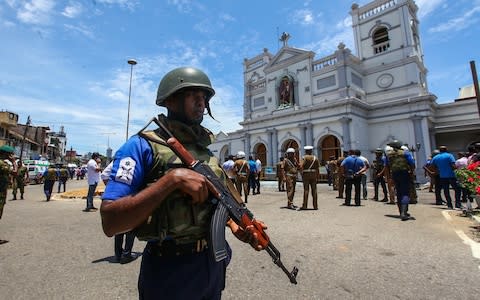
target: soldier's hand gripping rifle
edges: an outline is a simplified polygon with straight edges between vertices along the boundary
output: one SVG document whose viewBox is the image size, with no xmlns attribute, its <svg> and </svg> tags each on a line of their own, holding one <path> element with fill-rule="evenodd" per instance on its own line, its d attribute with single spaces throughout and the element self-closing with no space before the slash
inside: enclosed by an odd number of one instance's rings
<svg viewBox="0 0 480 300">
<path fill-rule="evenodd" d="M 214 186 L 219 193 L 213 200 L 217 204 L 216 209 L 211 221 L 210 238 L 211 249 L 216 261 L 221 261 L 227 257 L 227 253 L 225 241 L 225 225 L 229 218 L 244 229 L 249 226 L 253 226 L 253 232 L 257 234 L 258 242 L 267 252 L 272 258 L 274 263 L 282 269 L 288 277 L 291 283 L 297 284 L 296 277 L 299 269 L 295 266 L 290 273 L 280 260 L 280 253 L 272 243 L 263 228 L 261 223 L 255 220 L 251 211 L 237 201 L 229 190 L 208 165 L 202 163 L 194 158 L 185 148 L 169 131 L 161 122 L 156 123 L 169 135 L 167 143 L 184 164 L 194 171 L 204 175 Z"/>
</svg>

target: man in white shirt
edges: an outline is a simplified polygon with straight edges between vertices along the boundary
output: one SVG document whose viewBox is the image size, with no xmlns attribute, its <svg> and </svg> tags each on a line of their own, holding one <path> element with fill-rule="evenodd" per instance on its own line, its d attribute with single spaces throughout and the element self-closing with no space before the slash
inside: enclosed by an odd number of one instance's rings
<svg viewBox="0 0 480 300">
<path fill-rule="evenodd" d="M 259 158 L 257 156 L 256 162 L 255 160 L 257 172 L 255 180 L 256 180 L 256 184 L 257 192 L 255 193 L 254 191 L 254 195 L 255 194 L 260 194 L 260 180 L 262 168 L 262 164 Z"/>
<path fill-rule="evenodd" d="M 229 155 L 227 160 L 223 163 L 222 167 L 225 172 L 232 182 L 235 184 L 235 176 L 233 155 Z"/>
<path fill-rule="evenodd" d="M 87 164 L 87 178 L 89 187 L 86 202 L 86 207 L 84 211 L 87 212 L 95 211 L 98 209 L 93 206 L 93 197 L 97 186 L 100 179 L 100 175 L 101 169 L 98 164 L 100 161 L 100 156 L 98 152 L 94 152 L 91 157 Z"/>
</svg>

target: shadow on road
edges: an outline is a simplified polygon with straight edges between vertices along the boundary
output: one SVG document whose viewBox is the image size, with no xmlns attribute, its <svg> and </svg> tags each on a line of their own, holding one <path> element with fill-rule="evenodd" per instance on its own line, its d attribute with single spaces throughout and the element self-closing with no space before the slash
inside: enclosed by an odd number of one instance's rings
<svg viewBox="0 0 480 300">
<path fill-rule="evenodd" d="M 93 260 L 92 263 L 108 262 L 109 263 L 121 263 L 121 261 L 118 261 L 115 256 L 109 256 L 107 257 L 102 258 L 95 260 Z M 143 255 L 142 254 L 141 252 L 132 252 L 132 259 L 124 263 L 129 263 L 134 261 Z"/>
</svg>

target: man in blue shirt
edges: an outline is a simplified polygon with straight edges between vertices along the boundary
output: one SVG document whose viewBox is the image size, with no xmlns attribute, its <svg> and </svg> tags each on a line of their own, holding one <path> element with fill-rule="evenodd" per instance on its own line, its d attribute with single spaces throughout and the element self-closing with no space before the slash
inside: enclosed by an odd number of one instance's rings
<svg viewBox="0 0 480 300">
<path fill-rule="evenodd" d="M 138 285 L 139 299 L 220 299 L 225 285 L 225 270 L 231 255 L 217 262 L 209 251 L 210 247 L 208 240 L 211 218 L 216 207 L 210 197 L 218 193 L 212 183 L 204 176 L 186 167 L 165 142 L 166 130 L 159 128 L 153 131 L 142 130 L 131 138 L 116 152 L 109 181 L 102 198 L 101 213 L 103 230 L 107 236 L 111 236 L 134 230 L 138 239 L 148 241 L 143 253 Z M 209 165 L 222 179 L 224 175 L 216 159 L 208 148 L 214 135 L 201 125 L 205 111 L 211 116 L 209 102 L 215 92 L 207 75 L 197 68 L 183 67 L 168 72 L 161 81 L 158 88 L 156 104 L 167 108 L 168 116 L 160 115 L 157 121 L 162 123 L 197 160 Z M 257 234 L 253 234 L 253 226 L 241 227 L 230 219 L 226 224 L 237 238 L 249 244 L 256 250 L 264 249 L 258 242 Z M 231 249 L 226 245 L 227 252 Z"/>
<path fill-rule="evenodd" d="M 249 163 L 249 173 L 250 171 L 248 178 L 248 193 L 250 193 L 250 189 L 252 189 L 252 194 L 255 195 L 256 193 L 256 187 L 257 189 L 256 182 L 257 184 L 256 178 L 258 173 L 257 170 L 257 165 L 255 161 L 254 159 L 253 161 L 253 156 L 249 156 L 248 165 Z"/>
<path fill-rule="evenodd" d="M 446 198 L 448 208 L 453 209 L 452 200 L 450 194 L 449 186 L 451 185 L 454 190 L 455 196 L 455 208 L 461 209 L 462 207 L 460 199 L 460 192 L 454 170 L 455 168 L 455 159 L 453 155 L 447 151 L 447 147 L 442 145 L 439 149 L 440 153 L 434 156 L 431 161 L 431 164 L 435 166 L 438 170 L 439 184 L 440 189 L 443 189 L 445 198 Z"/>
<path fill-rule="evenodd" d="M 344 170 L 345 182 L 345 200 L 344 205 L 349 206 L 351 202 L 352 186 L 354 186 L 355 192 L 354 198 L 355 200 L 355 206 L 360 206 L 361 203 L 360 196 L 361 181 L 362 175 L 367 169 L 363 160 L 359 158 L 354 154 L 354 150 L 349 150 L 349 156 L 342 161 L 341 166 Z"/>
</svg>

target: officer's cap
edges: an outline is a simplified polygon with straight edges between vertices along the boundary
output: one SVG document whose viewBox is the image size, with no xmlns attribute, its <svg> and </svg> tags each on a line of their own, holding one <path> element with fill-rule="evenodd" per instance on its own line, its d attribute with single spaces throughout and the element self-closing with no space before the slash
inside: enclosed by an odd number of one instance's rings
<svg viewBox="0 0 480 300">
<path fill-rule="evenodd" d="M 383 150 L 380 148 L 376 148 L 375 151 L 375 153 L 383 153 Z"/>
<path fill-rule="evenodd" d="M 245 158 L 245 153 L 242 151 L 238 151 L 237 154 L 237 158 Z"/>
<path fill-rule="evenodd" d="M 304 150 L 313 150 L 313 146 L 307 145 L 308 146 L 304 146 Z"/>
<path fill-rule="evenodd" d="M 295 149 L 293 148 L 288 148 L 286 151 L 286 153 L 295 153 Z"/>
</svg>

